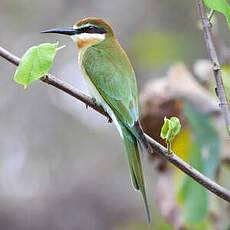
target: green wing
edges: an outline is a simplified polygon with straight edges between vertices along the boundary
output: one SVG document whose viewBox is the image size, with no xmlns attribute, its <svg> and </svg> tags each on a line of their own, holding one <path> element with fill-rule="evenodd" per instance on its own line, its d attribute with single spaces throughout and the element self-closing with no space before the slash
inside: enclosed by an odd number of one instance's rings
<svg viewBox="0 0 230 230">
<path fill-rule="evenodd" d="M 82 65 L 86 73 L 102 97 L 114 112 L 122 131 L 126 154 L 128 158 L 131 176 L 134 187 L 142 193 L 148 218 L 148 222 L 150 222 L 150 214 L 146 196 L 144 179 L 138 147 L 137 140 L 143 141 L 143 135 L 142 130 L 136 130 L 135 127 L 139 128 L 138 117 L 137 92 L 136 78 L 133 70 L 128 58 L 120 46 L 116 41 L 113 43 L 101 43 L 86 49 L 82 57 Z"/>
<path fill-rule="evenodd" d="M 115 114 L 123 123 L 129 127 L 132 127 L 134 123 L 138 118 L 137 93 L 137 88 L 135 74 L 130 63 L 128 58 L 120 46 L 116 44 L 111 46 L 100 44 L 100 46 L 93 46 L 87 49 L 84 54 L 82 60 L 82 65 L 90 79 L 108 105 L 110 106 Z"/>
</svg>

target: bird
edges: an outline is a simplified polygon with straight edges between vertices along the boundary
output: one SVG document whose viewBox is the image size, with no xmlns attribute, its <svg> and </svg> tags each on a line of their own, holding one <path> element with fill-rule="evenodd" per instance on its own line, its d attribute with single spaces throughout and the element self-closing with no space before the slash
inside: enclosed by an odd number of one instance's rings
<svg viewBox="0 0 230 230">
<path fill-rule="evenodd" d="M 127 156 L 132 183 L 135 189 L 141 192 L 145 207 L 148 223 L 150 223 L 150 213 L 146 193 L 145 182 L 140 154 L 143 145 L 149 152 L 153 151 L 147 141 L 139 121 L 138 106 L 138 95 L 136 78 L 134 70 L 126 53 L 116 38 L 111 25 L 102 19 L 94 17 L 89 17 L 80 20 L 75 23 L 73 27 L 49 29 L 40 32 L 45 33 L 56 33 L 70 36 L 76 44 L 78 48 L 78 62 L 90 93 L 98 105 L 102 106 L 105 111 L 109 114 L 113 122 L 117 128 L 124 143 L 125 152 Z"/>
</svg>

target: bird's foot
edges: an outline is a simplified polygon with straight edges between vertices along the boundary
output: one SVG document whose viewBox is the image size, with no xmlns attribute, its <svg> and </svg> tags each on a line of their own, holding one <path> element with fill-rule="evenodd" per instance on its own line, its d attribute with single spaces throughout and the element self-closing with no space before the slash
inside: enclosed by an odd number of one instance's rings
<svg viewBox="0 0 230 230">
<path fill-rule="evenodd" d="M 97 98 L 92 97 L 92 101 L 94 105 L 101 107 L 102 107 L 100 103 L 97 103 L 99 102 L 95 99 Z"/>
<path fill-rule="evenodd" d="M 94 104 L 98 105 L 98 104 L 95 98 L 93 97 L 92 96 L 92 100 Z"/>
<path fill-rule="evenodd" d="M 107 121 L 109 122 L 107 123 L 112 123 L 113 121 L 111 117 L 109 116 Z"/>
<path fill-rule="evenodd" d="M 92 99 L 91 99 L 93 104 L 97 106 L 100 106 L 97 102 L 95 98 L 93 96 Z M 88 104 L 85 104 L 86 108 L 87 110 L 89 106 Z"/>
</svg>

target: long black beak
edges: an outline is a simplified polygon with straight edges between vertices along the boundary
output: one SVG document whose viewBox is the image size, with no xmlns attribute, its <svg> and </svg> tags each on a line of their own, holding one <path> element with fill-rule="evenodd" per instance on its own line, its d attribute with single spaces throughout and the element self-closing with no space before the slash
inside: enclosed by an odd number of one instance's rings
<svg viewBox="0 0 230 230">
<path fill-rule="evenodd" d="M 55 28 L 57 29 L 52 29 L 41 31 L 41 33 L 55 33 L 67 35 L 74 35 L 78 33 L 77 29 L 69 28 Z"/>
</svg>

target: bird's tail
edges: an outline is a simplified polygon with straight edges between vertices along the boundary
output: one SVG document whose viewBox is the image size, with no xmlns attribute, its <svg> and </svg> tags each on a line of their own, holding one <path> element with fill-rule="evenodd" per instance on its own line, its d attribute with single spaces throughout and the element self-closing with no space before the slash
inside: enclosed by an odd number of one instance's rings
<svg viewBox="0 0 230 230">
<path fill-rule="evenodd" d="M 141 161 L 137 142 L 137 138 L 122 124 L 120 124 L 121 126 L 125 148 L 125 150 L 128 160 L 130 171 L 132 182 L 134 187 L 142 193 L 142 196 L 144 201 L 147 217 L 148 223 L 150 223 L 150 213 L 145 190 L 145 185 Z"/>
</svg>

